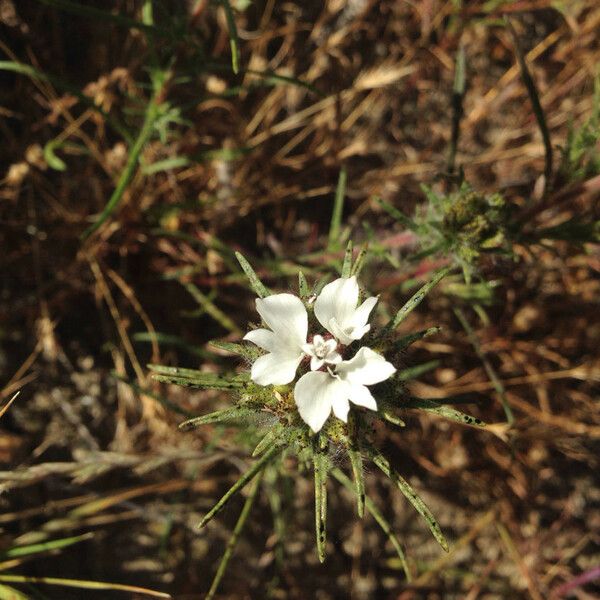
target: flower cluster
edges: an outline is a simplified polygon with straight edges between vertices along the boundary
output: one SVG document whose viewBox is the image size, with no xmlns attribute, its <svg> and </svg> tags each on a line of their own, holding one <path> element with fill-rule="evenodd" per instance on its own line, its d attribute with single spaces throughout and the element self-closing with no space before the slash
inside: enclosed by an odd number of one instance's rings
<svg viewBox="0 0 600 600">
<path fill-rule="evenodd" d="M 347 423 L 350 403 L 377 411 L 377 404 L 367 386 L 381 382 L 392 376 L 396 370 L 384 357 L 367 347 L 360 347 L 350 359 L 347 355 L 350 345 L 359 340 L 370 330 L 368 319 L 378 299 L 372 296 L 359 305 L 359 289 L 356 276 L 339 278 L 325 286 L 311 306 L 315 319 L 310 319 L 311 328 L 320 325 L 323 329 L 309 333 L 309 312 L 300 297 L 288 293 L 276 294 L 255 300 L 257 311 L 267 327 L 250 331 L 244 338 L 268 352 L 253 363 L 250 378 L 259 385 L 286 385 L 293 382 L 299 369 L 303 373 L 294 385 L 294 399 L 301 417 L 315 433 L 320 431 L 332 411 L 337 418 Z"/>
</svg>

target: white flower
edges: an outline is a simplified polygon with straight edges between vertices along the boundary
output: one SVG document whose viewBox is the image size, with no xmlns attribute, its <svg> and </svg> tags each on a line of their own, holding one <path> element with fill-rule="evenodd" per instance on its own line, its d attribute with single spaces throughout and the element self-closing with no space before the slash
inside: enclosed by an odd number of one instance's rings
<svg viewBox="0 0 600 600">
<path fill-rule="evenodd" d="M 267 351 L 266 355 L 260 357 L 253 363 L 251 371 L 251 379 L 260 385 L 283 385 L 291 382 L 294 378 L 298 367 L 304 355 L 303 347 L 306 343 L 308 328 L 308 319 L 306 310 L 301 300 L 292 294 L 283 293 L 269 296 L 263 299 L 256 299 L 256 308 L 265 323 L 270 329 L 259 329 L 251 331 L 242 339 L 250 341 Z"/>
<path fill-rule="evenodd" d="M 339 278 L 325 286 L 315 301 L 314 312 L 316 317 L 323 327 L 329 331 L 341 344 L 347 345 L 356 340 L 360 339 L 370 330 L 370 326 L 367 322 L 371 312 L 377 302 L 378 297 L 370 297 L 357 307 L 359 296 L 359 288 L 355 276 L 348 278 Z"/>
<path fill-rule="evenodd" d="M 330 339 L 326 340 L 320 335 L 315 335 L 312 342 L 303 345 L 303 349 L 306 354 L 311 357 L 310 367 L 312 371 L 318 370 L 325 364 L 339 364 L 342 360 L 341 355 L 336 351 L 337 343 L 335 339 Z"/>
<path fill-rule="evenodd" d="M 339 362 L 333 370 L 309 372 L 302 376 L 295 385 L 294 396 L 301 418 L 308 424 L 315 433 L 320 430 L 332 411 L 340 419 L 346 423 L 350 406 L 349 402 L 377 411 L 377 403 L 366 386 L 381 382 L 389 378 L 397 370 L 385 358 L 367 347 L 362 347 L 351 360 Z"/>
</svg>

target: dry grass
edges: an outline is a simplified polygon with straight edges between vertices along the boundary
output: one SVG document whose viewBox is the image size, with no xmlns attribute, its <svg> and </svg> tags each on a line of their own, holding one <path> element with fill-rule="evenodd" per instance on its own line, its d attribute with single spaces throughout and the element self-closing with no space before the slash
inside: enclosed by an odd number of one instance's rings
<svg viewBox="0 0 600 600">
<path fill-rule="evenodd" d="M 260 275 L 274 288 L 289 289 L 300 265 L 309 276 L 331 270 L 332 254 L 324 251 L 338 172 L 343 165 L 349 174 L 344 220 L 357 243 L 371 233 L 399 269 L 376 257 L 365 269 L 365 283 L 389 307 L 408 297 L 401 284 L 435 267 L 433 263 L 411 266 L 403 259 L 413 240 L 373 201 L 376 195 L 409 213 L 424 200 L 420 182 L 443 188 L 452 118 L 450 100 L 457 47 L 464 44 L 468 81 L 457 159 L 474 188 L 503 193 L 532 233 L 582 213 L 598 216 L 599 178 L 573 183 L 557 179 L 552 194 L 543 198 L 544 147 L 515 58 L 512 38 L 499 18 L 510 15 L 535 80 L 555 148 L 565 144 L 570 123 L 580 124 L 591 114 L 593 83 L 599 63 L 600 8 L 595 0 L 495 2 L 417 2 L 337 0 L 321 3 L 256 2 L 236 14 L 242 73 L 231 74 L 226 15 L 205 2 L 165 3 L 154 11 L 156 23 L 166 28 L 175 17 L 185 24 L 188 38 L 146 37 L 142 31 L 50 8 L 43 3 L 0 0 L 0 60 L 23 63 L 72 84 L 0 70 L 1 185 L 0 190 L 1 299 L 0 364 L 3 403 L 22 390 L 2 419 L 0 433 L 0 538 L 5 548 L 92 531 L 92 538 L 36 561 L 8 566 L 28 575 L 96 578 L 165 590 L 182 600 L 202 598 L 240 509 L 241 499 L 200 534 L 195 523 L 249 461 L 234 428 L 210 427 L 186 435 L 176 431 L 183 414 L 200 414 L 228 403 L 226 395 L 162 387 L 149 379 L 144 365 L 151 361 L 223 371 L 234 363 L 205 344 L 212 338 L 237 339 L 253 317 L 251 297 L 233 258 L 235 248 L 255 257 Z M 356 521 L 352 499 L 341 487 L 332 488 L 329 559 L 320 566 L 313 548 L 312 485 L 289 465 L 289 480 L 269 483 L 234 557 L 221 598 L 469 598 L 594 598 L 599 588 L 584 578 L 599 567 L 599 340 L 600 256 L 597 244 L 517 244 L 515 262 L 497 258 L 482 265 L 485 276 L 502 281 L 486 327 L 470 315 L 484 354 L 504 384 L 516 425 L 507 431 L 502 407 L 481 361 L 453 312 L 456 300 L 438 290 L 410 318 L 405 329 L 442 325 L 443 333 L 419 342 L 403 359 L 407 365 L 438 358 L 441 366 L 412 384 L 415 393 L 436 398 L 467 392 L 477 404 L 470 411 L 493 425 L 484 432 L 409 413 L 405 429 L 376 432 L 380 443 L 425 497 L 453 545 L 444 556 L 402 498 L 368 469 L 369 490 L 407 549 L 414 580 L 407 585 L 394 554 L 370 517 Z M 155 64 L 170 75 L 154 96 L 178 112 L 163 134 L 148 141 L 116 210 L 99 230 L 84 241 L 79 237 L 106 204 L 132 153 L 106 114 L 136 137 L 150 96 L 147 67 Z M 141 19 L 142 1 L 109 2 L 112 12 Z M 39 587 L 40 598 L 81 598 L 81 592 Z M 274 531 L 272 512 L 288 531 L 283 546 Z M 275 72 L 311 86 L 270 79 L 255 72 Z M 85 104 L 72 90 L 80 90 L 107 114 Z M 171 160 L 180 166 L 164 169 L 159 162 Z"/>
</svg>

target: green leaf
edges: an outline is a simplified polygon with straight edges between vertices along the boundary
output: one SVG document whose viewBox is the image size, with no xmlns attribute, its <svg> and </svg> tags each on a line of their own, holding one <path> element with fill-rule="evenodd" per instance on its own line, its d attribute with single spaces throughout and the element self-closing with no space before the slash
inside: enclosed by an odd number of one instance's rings
<svg viewBox="0 0 600 600">
<path fill-rule="evenodd" d="M 172 37 L 172 33 L 165 29 L 143 23 L 122 15 L 103 10 L 80 3 L 74 2 L 70 0 L 36 0 L 41 4 L 62 10 L 88 18 L 93 22 L 100 21 L 107 21 L 117 25 L 144 31 L 147 33 Z"/>
<path fill-rule="evenodd" d="M 31 597 L 26 595 L 19 591 L 14 588 L 0 584 L 0 600 L 30 600 Z"/>
<path fill-rule="evenodd" d="M 433 360 L 422 364 L 414 366 L 398 371 L 395 376 L 398 380 L 403 381 L 407 381 L 411 380 L 416 379 L 422 375 L 438 367 L 441 361 L 437 360 Z"/>
<path fill-rule="evenodd" d="M 390 204 L 379 198 L 375 199 L 381 207 L 391 216 L 398 221 L 408 229 L 414 231 L 418 231 L 419 229 L 418 225 L 409 217 Z"/>
<path fill-rule="evenodd" d="M 329 468 L 329 460 L 327 453 L 326 438 L 317 435 L 313 444 L 313 461 L 314 475 L 315 497 L 315 521 L 316 541 L 318 558 L 321 563 L 325 562 L 326 543 L 327 492 L 326 486 Z"/>
<path fill-rule="evenodd" d="M 368 496 L 365 496 L 365 505 L 367 509 L 372 515 L 392 544 L 397 553 L 406 576 L 408 582 L 412 580 L 403 549 L 397 537 L 394 533 L 390 524 Z M 345 487 L 349 490 L 353 492 L 353 487 L 352 483 L 346 475 L 338 468 L 334 468 L 331 472 L 334 477 Z"/>
<path fill-rule="evenodd" d="M 463 424 L 481 428 L 486 427 L 486 423 L 477 418 L 467 414 L 445 405 L 441 402 L 429 399 L 423 399 L 414 397 L 402 403 L 402 408 L 420 409 Z"/>
<path fill-rule="evenodd" d="M 260 280 L 252 267 L 245 257 L 239 252 L 235 252 L 235 255 L 239 263 L 247 277 L 253 290 L 259 298 L 264 298 L 270 295 L 271 293 L 268 289 Z"/>
<path fill-rule="evenodd" d="M 432 327 L 427 329 L 421 330 L 404 336 L 395 341 L 392 347 L 393 351 L 401 351 L 405 349 L 411 345 L 416 341 L 418 341 L 424 338 L 439 332 L 442 329 L 439 327 Z"/>
<path fill-rule="evenodd" d="M 131 594 L 145 594 L 153 597 L 170 599 L 172 597 L 168 594 L 140 587 L 115 583 L 60 578 L 27 576 L 8 574 L 0 574 L 0 581 L 12 583 L 39 584 L 53 585 L 73 588 L 95 590 L 110 590 L 128 592 Z M 16 600 L 21 600 L 18 596 Z"/>
<path fill-rule="evenodd" d="M 362 246 L 356 259 L 352 267 L 350 275 L 358 277 L 365 263 L 366 258 L 368 254 L 369 245 L 367 241 Z"/>
<path fill-rule="evenodd" d="M 224 9 L 228 26 L 231 52 L 232 69 L 234 74 L 238 74 L 240 61 L 239 41 L 236 23 L 235 22 L 235 18 L 229 0 L 219 0 Z"/>
<path fill-rule="evenodd" d="M 385 329 L 389 332 L 395 330 L 398 326 L 423 300 L 430 291 L 447 275 L 451 268 L 444 268 L 436 273 L 432 279 L 418 290 L 404 305 L 396 314 L 392 320 L 387 324 Z"/>
<path fill-rule="evenodd" d="M 278 422 L 275 426 L 270 429 L 267 433 L 259 442 L 252 453 L 252 457 L 254 458 L 260 455 L 268 448 L 274 444 L 281 435 L 283 431 L 284 427 Z"/>
<path fill-rule="evenodd" d="M 404 495 L 417 511 L 425 520 L 431 532 L 436 540 L 445 551 L 449 552 L 449 547 L 435 518 L 424 502 L 408 482 L 391 467 L 389 460 L 373 447 L 368 447 L 367 451 L 369 456 L 382 472 L 387 475 Z"/>
<path fill-rule="evenodd" d="M 362 458 L 360 450 L 354 447 L 348 447 L 347 451 L 351 464 L 357 504 L 357 512 L 359 517 L 363 518 L 364 514 L 365 500 L 366 495 L 365 490 L 364 476 Z"/>
<path fill-rule="evenodd" d="M 148 368 L 153 371 L 152 376 L 155 380 L 194 388 L 207 389 L 237 389 L 245 387 L 248 383 L 248 379 L 247 374 L 236 375 L 229 378 L 221 377 L 213 373 L 209 373 L 201 371 L 176 367 L 170 367 L 159 365 L 148 365 Z"/>
<path fill-rule="evenodd" d="M 341 273 L 341 278 L 349 278 L 351 275 L 352 264 L 353 252 L 353 245 L 352 240 L 348 241 L 345 253 L 344 260 Z"/>
<path fill-rule="evenodd" d="M 96 231 L 112 214 L 120 203 L 129 184 L 135 174 L 142 151 L 153 134 L 154 125 L 159 113 L 157 102 L 158 89 L 155 92 L 146 109 L 144 121 L 136 139 L 129 151 L 129 156 L 125 167 L 120 175 L 116 186 L 110 198 L 102 211 L 94 223 L 83 232 L 81 238 L 86 239 Z"/>
<path fill-rule="evenodd" d="M 144 175 L 152 175 L 159 172 L 168 171 L 178 168 L 189 166 L 192 162 L 188 157 L 172 157 L 143 166 L 141 170 Z"/>
<path fill-rule="evenodd" d="M 53 169 L 59 171 L 65 171 L 67 167 L 66 163 L 59 157 L 54 153 L 55 149 L 61 147 L 62 143 L 59 139 L 55 139 L 46 143 L 43 148 L 43 155 L 44 159 L 48 165 Z"/>
<path fill-rule="evenodd" d="M 334 203 L 331 220 L 328 241 L 328 250 L 333 250 L 338 247 L 340 240 L 341 225 L 345 192 L 346 188 L 347 174 L 346 170 L 342 167 L 340 171 L 334 199 Z"/>
<path fill-rule="evenodd" d="M 251 491 L 246 500 L 224 552 L 220 560 L 217 570 L 205 599 L 210 600 L 214 598 L 234 551 L 240 536 L 244 528 L 251 510 L 260 488 L 263 472 L 261 472 L 254 482 Z"/>
<path fill-rule="evenodd" d="M 308 283 L 302 271 L 298 271 L 298 282 L 299 296 L 303 299 L 307 299 L 310 294 Z"/>
<path fill-rule="evenodd" d="M 208 314 L 224 328 L 233 333 L 234 333 L 240 337 L 242 333 L 239 327 L 220 309 L 204 294 L 192 283 L 184 284 L 185 288 L 201 307 Z"/>
<path fill-rule="evenodd" d="M 228 342 L 217 340 L 212 340 L 208 343 L 214 347 L 244 358 L 251 359 L 256 359 L 259 352 L 256 347 L 248 345 Z"/>
<path fill-rule="evenodd" d="M 54 540 L 42 543 L 23 546 L 19 546 L 11 548 L 1 554 L 2 559 L 20 557 L 64 548 L 89 539 L 93 537 L 93 532 L 81 535 Z"/>
<path fill-rule="evenodd" d="M 183 431 L 188 431 L 201 426 L 213 423 L 231 421 L 257 414 L 257 410 L 247 407 L 233 407 L 231 408 L 217 411 L 185 421 L 179 425 L 179 429 Z"/>
<path fill-rule="evenodd" d="M 246 485 L 274 459 L 283 449 L 283 445 L 274 445 L 243 474 L 237 481 L 221 498 L 215 505 L 203 518 L 197 527 L 202 528 L 224 508 L 228 501 Z"/>
</svg>

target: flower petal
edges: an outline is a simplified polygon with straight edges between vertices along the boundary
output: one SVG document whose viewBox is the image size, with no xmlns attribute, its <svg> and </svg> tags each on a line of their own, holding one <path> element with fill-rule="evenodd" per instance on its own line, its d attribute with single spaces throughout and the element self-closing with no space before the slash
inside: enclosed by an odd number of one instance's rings
<svg viewBox="0 0 600 600">
<path fill-rule="evenodd" d="M 299 298 L 291 294 L 284 293 L 272 295 L 265 298 L 256 300 L 256 308 L 263 320 L 287 348 L 300 348 L 306 341 L 308 329 L 308 316 L 303 303 Z"/>
<path fill-rule="evenodd" d="M 344 361 L 336 366 L 336 374 L 351 384 L 371 385 L 385 380 L 395 373 L 395 367 L 382 356 L 367 347 L 362 347 L 350 361 Z"/>
<path fill-rule="evenodd" d="M 365 407 L 372 410 L 377 410 L 377 403 L 375 399 L 367 387 L 363 385 L 357 384 L 353 384 L 350 389 L 350 395 L 349 397 L 350 401 L 357 405 Z"/>
<path fill-rule="evenodd" d="M 299 364 L 302 358 L 302 353 L 296 357 L 288 355 L 270 353 L 260 357 L 253 363 L 251 371 L 251 379 L 256 383 L 263 386 L 272 385 L 283 385 L 291 382 L 294 378 Z"/>
<path fill-rule="evenodd" d="M 307 373 L 300 378 L 294 387 L 294 398 L 301 417 L 315 433 L 320 430 L 331 412 L 333 403 L 338 398 L 348 398 L 348 384 L 332 376 L 327 372 L 318 371 Z"/>
<path fill-rule="evenodd" d="M 338 324 L 342 327 L 346 327 L 346 322 L 350 320 L 356 308 L 358 302 L 359 288 L 355 276 L 348 278 L 339 278 L 325 286 L 315 301 L 314 310 L 316 317 L 323 327 L 336 336 L 335 332 L 329 329 L 331 320 L 336 319 Z"/>
<path fill-rule="evenodd" d="M 275 334 L 271 331 L 266 329 L 257 329 L 249 332 L 242 338 L 255 344 L 259 347 L 269 352 L 274 352 L 277 347 L 277 342 Z"/>
<path fill-rule="evenodd" d="M 357 308 L 352 316 L 351 323 L 357 332 L 361 329 L 365 327 L 369 318 L 371 312 L 375 306 L 378 300 L 378 297 L 369 297 Z M 357 337 L 356 339 L 361 339 Z M 364 332 L 368 331 L 368 329 Z"/>
<path fill-rule="evenodd" d="M 350 407 L 347 396 L 345 395 L 335 396 L 332 405 L 333 412 L 336 417 L 340 419 L 344 422 L 348 422 L 347 421 L 348 414 Z"/>
<path fill-rule="evenodd" d="M 347 345 L 353 342 L 353 338 L 349 336 L 347 332 L 341 327 L 336 318 L 332 318 L 329 322 L 329 326 L 327 328 L 335 337 L 342 345 Z"/>
</svg>

